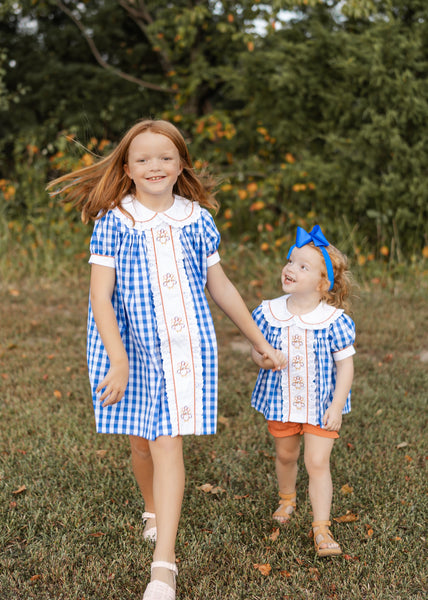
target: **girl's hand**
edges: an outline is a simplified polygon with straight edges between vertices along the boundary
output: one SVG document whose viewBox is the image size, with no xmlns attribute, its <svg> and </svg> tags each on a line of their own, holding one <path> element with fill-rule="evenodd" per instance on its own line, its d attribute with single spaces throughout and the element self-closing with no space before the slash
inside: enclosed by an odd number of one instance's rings
<svg viewBox="0 0 428 600">
<path fill-rule="evenodd" d="M 342 412 L 340 409 L 336 409 L 332 404 L 326 411 L 323 418 L 323 428 L 329 431 L 339 431 L 341 427 L 342 421 Z"/>
<path fill-rule="evenodd" d="M 280 350 L 276 349 L 266 342 L 263 347 L 259 346 L 260 345 L 255 346 L 255 351 L 261 355 L 262 359 L 267 366 L 263 366 L 262 368 L 269 369 L 273 369 L 274 371 L 278 371 L 284 369 L 287 365 L 287 358 Z"/>
<path fill-rule="evenodd" d="M 97 393 L 104 389 L 102 394 L 99 399 L 103 407 L 115 404 L 123 398 L 128 383 L 129 373 L 129 369 L 128 360 L 118 363 L 112 364 L 105 378 L 101 381 L 96 390 Z"/>
</svg>

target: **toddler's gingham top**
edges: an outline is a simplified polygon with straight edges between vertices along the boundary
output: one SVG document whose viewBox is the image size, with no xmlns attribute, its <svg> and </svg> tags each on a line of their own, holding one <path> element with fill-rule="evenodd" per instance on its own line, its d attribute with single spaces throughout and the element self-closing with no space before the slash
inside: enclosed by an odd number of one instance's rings
<svg viewBox="0 0 428 600">
<path fill-rule="evenodd" d="M 175 195 L 172 207 L 164 213 L 152 212 L 131 196 L 126 196 L 120 206 L 133 216 L 134 222 L 118 207 L 110 211 L 102 218 L 96 221 L 90 245 L 90 262 L 115 269 L 116 282 L 112 300 L 121 336 L 129 358 L 129 379 L 124 398 L 113 406 L 102 407 L 95 390 L 108 372 L 109 360 L 96 326 L 91 307 L 89 303 L 87 356 L 97 431 L 103 433 L 131 434 L 154 440 L 160 435 L 211 434 L 216 432 L 217 404 L 217 347 L 213 323 L 204 289 L 206 284 L 208 267 L 219 262 L 218 248 L 220 235 L 209 212 L 196 203 Z"/>
<path fill-rule="evenodd" d="M 353 321 L 344 311 L 322 302 L 312 312 L 298 316 L 289 312 L 287 306 L 288 295 L 264 302 L 253 311 L 253 318 L 270 344 L 284 353 L 288 358 L 287 367 L 279 372 L 260 369 L 252 397 L 252 407 L 263 413 L 266 419 L 276 421 L 306 423 L 322 426 L 323 415 L 332 402 L 336 379 L 336 369 L 335 362 L 342 360 L 354 354 L 355 328 Z M 351 411 L 351 391 L 343 410 L 344 414 Z"/>
</svg>

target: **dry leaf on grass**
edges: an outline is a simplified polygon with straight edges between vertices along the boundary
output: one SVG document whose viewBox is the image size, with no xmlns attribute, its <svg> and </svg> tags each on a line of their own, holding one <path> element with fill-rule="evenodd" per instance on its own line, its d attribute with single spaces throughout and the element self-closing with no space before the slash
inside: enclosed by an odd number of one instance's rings
<svg viewBox="0 0 428 600">
<path fill-rule="evenodd" d="M 255 563 L 257 564 L 253 564 L 253 567 L 258 570 L 265 576 L 269 575 L 271 571 L 271 565 L 269 564 L 259 564 Z"/>
<path fill-rule="evenodd" d="M 404 448 L 408 446 L 409 445 L 408 442 L 403 442 L 399 443 L 396 447 L 398 449 Z"/>
<path fill-rule="evenodd" d="M 25 485 L 21 485 L 19 488 L 11 492 L 16 495 L 21 493 L 25 491 L 27 489 Z"/>
<path fill-rule="evenodd" d="M 107 452 L 107 450 L 98 450 L 97 449 L 96 454 L 99 458 L 104 458 L 106 456 Z"/>
<path fill-rule="evenodd" d="M 214 486 L 210 484 L 207 483 L 200 486 L 197 486 L 197 488 L 205 493 L 217 494 L 226 492 L 226 490 L 218 486 Z"/>
<path fill-rule="evenodd" d="M 276 541 L 279 536 L 280 530 L 279 528 L 276 528 L 269 537 L 270 540 L 272 541 Z"/>
<path fill-rule="evenodd" d="M 353 488 L 348 484 L 344 484 L 346 485 L 343 485 L 340 491 L 343 495 L 348 495 L 353 493 Z"/>
<path fill-rule="evenodd" d="M 359 516 L 354 514 L 347 510 L 346 514 L 336 518 L 333 520 L 339 523 L 344 522 L 354 522 L 358 520 Z"/>
</svg>

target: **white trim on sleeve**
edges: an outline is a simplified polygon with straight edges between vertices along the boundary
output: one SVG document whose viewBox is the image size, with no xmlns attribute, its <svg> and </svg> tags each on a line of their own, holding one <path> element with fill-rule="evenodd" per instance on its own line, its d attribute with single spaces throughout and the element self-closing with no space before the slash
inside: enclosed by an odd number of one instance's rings
<svg viewBox="0 0 428 600">
<path fill-rule="evenodd" d="M 207 257 L 207 266 L 210 267 L 216 264 L 221 261 L 218 251 L 214 252 L 214 253 Z"/>
<path fill-rule="evenodd" d="M 115 261 L 114 257 L 95 254 L 91 254 L 89 261 L 88 260 L 89 264 L 98 264 L 98 265 L 110 267 L 115 268 Z"/>
<path fill-rule="evenodd" d="M 355 354 L 356 353 L 355 349 L 353 345 L 351 345 L 341 350 L 334 353 L 333 352 L 333 357 L 335 362 L 343 360 Z"/>
</svg>

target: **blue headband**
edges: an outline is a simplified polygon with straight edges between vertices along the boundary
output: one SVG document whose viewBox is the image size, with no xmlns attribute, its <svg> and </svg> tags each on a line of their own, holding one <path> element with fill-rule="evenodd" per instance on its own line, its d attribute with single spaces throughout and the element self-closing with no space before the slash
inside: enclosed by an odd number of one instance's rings
<svg viewBox="0 0 428 600">
<path fill-rule="evenodd" d="M 329 243 L 325 237 L 319 225 L 315 225 L 312 229 L 310 233 L 306 232 L 303 228 L 297 226 L 296 240 L 295 244 L 290 249 L 287 255 L 288 260 L 292 251 L 296 246 L 300 248 L 312 242 L 320 249 L 323 255 L 327 271 L 327 276 L 330 283 L 329 291 L 333 288 L 334 282 L 334 273 L 332 263 L 329 255 L 326 249 L 329 245 Z"/>
</svg>

